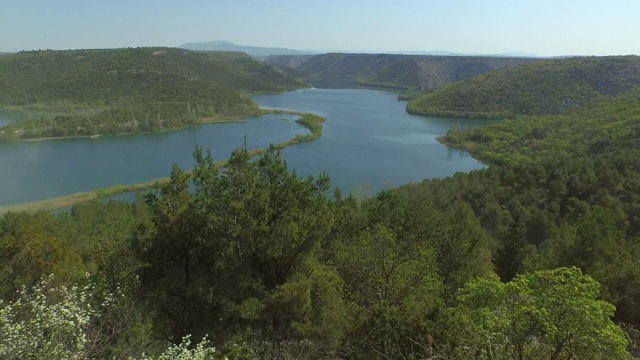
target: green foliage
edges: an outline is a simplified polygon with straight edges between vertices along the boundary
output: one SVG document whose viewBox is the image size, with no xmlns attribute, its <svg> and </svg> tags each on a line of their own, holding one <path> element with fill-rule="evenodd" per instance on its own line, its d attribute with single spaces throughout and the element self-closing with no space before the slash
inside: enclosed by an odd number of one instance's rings
<svg viewBox="0 0 640 360">
<path fill-rule="evenodd" d="M 477 349 L 476 355 L 482 358 L 507 359 L 629 359 L 626 349 L 628 342 L 622 330 L 611 321 L 614 310 L 613 306 L 599 298 L 600 285 L 588 275 L 584 275 L 575 267 L 536 272 L 519 276 L 506 284 L 499 282 L 497 278 L 481 279 L 470 282 L 461 289 L 459 311 L 469 316 L 469 325 L 479 337 L 472 340 L 476 343 L 468 344 Z"/>
<path fill-rule="evenodd" d="M 197 149 L 195 155 L 198 164 L 193 172 L 194 194 L 188 191 L 190 176 L 175 167 L 170 182 L 148 196 L 147 201 L 152 209 L 152 223 L 141 230 L 138 239 L 139 255 L 147 264 L 141 277 L 154 295 L 153 300 L 159 312 L 170 322 L 169 328 L 179 335 L 188 329 L 195 329 L 194 334 L 198 335 L 218 329 L 259 325 L 265 326 L 278 334 L 286 334 L 293 320 L 284 309 L 270 305 L 279 290 L 298 270 L 307 254 L 311 254 L 329 230 L 332 220 L 325 194 L 328 189 L 328 179 L 322 176 L 317 179 L 301 179 L 289 172 L 273 147 L 256 161 L 250 163 L 246 149 L 234 151 L 223 172 L 216 171 L 210 156 Z M 219 277 L 219 273 L 234 274 L 234 277 Z"/>
<path fill-rule="evenodd" d="M 340 80 L 349 79 L 357 80 L 357 84 L 368 87 L 375 87 L 392 88 L 413 91 L 425 91 L 438 88 L 498 69 L 514 65 L 534 62 L 538 59 L 493 57 L 442 56 L 405 55 L 383 54 L 353 54 L 331 53 L 314 56 L 296 65 L 295 69 L 315 78 Z M 286 56 L 280 56 L 273 62 L 282 63 Z"/>
<path fill-rule="evenodd" d="M 445 142 L 469 151 L 475 156 L 494 164 L 514 164 L 532 161 L 539 162 L 555 161 L 560 158 L 571 158 L 596 155 L 615 151 L 636 149 L 640 148 L 640 105 L 637 91 L 626 96 L 600 102 L 595 106 L 556 116 L 520 117 L 514 120 L 505 120 L 488 126 L 470 129 L 463 132 L 451 130 L 451 137 L 447 136 Z"/>
<path fill-rule="evenodd" d="M 299 271 L 291 277 L 288 281 L 278 288 L 272 297 L 270 306 L 286 311 L 281 315 L 290 318 L 289 322 L 294 338 L 307 339 L 324 345 L 324 353 L 331 353 L 336 351 L 345 337 L 346 331 L 350 326 L 347 302 L 343 299 L 344 287 L 344 280 L 336 269 L 321 263 L 316 259 L 311 257 L 304 260 Z"/>
<path fill-rule="evenodd" d="M 443 356 L 450 358 L 510 358 L 529 353 L 531 358 L 551 358 L 566 333 L 572 338 L 557 352 L 597 356 L 606 351 L 621 357 L 626 343 L 610 320 L 615 308 L 600 299 L 600 285 L 576 269 L 540 270 L 576 265 L 602 283 L 602 297 L 618 306 L 615 319 L 638 325 L 640 249 L 637 244 L 640 151 L 620 150 L 570 159 L 558 158 L 505 165 L 385 191 L 366 199 L 344 198 L 338 190 L 330 199 L 328 177 L 302 179 L 289 172 L 274 146 L 252 161 L 246 149 L 238 149 L 221 170 L 201 148 L 193 152 L 197 165 L 190 174 L 174 166 L 170 179 L 133 204 L 96 201 L 74 207 L 70 214 L 7 214 L 0 220 L 1 298 L 6 302 L 16 301 L 15 290 L 33 285 L 45 272 L 57 273 L 55 286 L 80 285 L 84 271 L 94 273 L 98 293 L 114 293 L 120 283 L 128 290 L 99 315 L 101 329 L 109 329 L 99 337 L 101 357 L 135 358 L 144 353 L 162 357 L 161 338 L 173 342 L 171 353 L 189 357 L 217 348 L 213 358 L 284 358 L 302 354 L 307 358 L 425 358 Z M 505 285 L 492 276 L 494 258 L 500 272 L 510 267 L 510 275 L 519 274 Z M 210 339 L 194 351 L 180 341 L 190 333 L 196 341 Z"/>
<path fill-rule="evenodd" d="M 429 332 L 429 322 L 425 321 L 438 306 L 442 298 L 443 287 L 439 278 L 434 255 L 430 250 L 426 243 L 417 243 L 399 239 L 390 231 L 381 226 L 377 226 L 361 235 L 339 251 L 338 268 L 346 282 L 346 300 L 353 304 L 352 313 L 354 327 L 349 337 L 353 350 L 358 357 L 365 357 L 383 354 L 390 356 L 398 356 L 411 347 L 411 337 L 422 337 Z"/>
<path fill-rule="evenodd" d="M 310 113 L 304 113 L 300 119 L 295 121 L 310 130 L 312 134 L 302 135 L 297 135 L 294 139 L 282 144 L 281 148 L 287 145 L 314 140 L 321 136 L 323 127 L 322 123 L 327 119 Z"/>
<path fill-rule="evenodd" d="M 408 112 L 419 114 L 453 117 L 505 119 L 521 115 L 536 115 L 559 114 L 590 105 L 600 100 L 625 94 L 640 86 L 640 58 L 635 56 L 620 56 L 618 57 L 598 57 L 543 60 L 527 64 L 505 68 L 464 81 L 425 95 L 410 102 L 407 107 Z"/>
<path fill-rule="evenodd" d="M 496 253 L 495 260 L 497 272 L 502 281 L 507 282 L 511 280 L 518 274 L 524 270 L 523 261 L 525 255 L 524 251 L 527 244 L 524 231 L 525 225 L 517 214 L 516 217 L 512 222 L 509 227 L 506 234 L 500 240 L 499 247 Z"/>
<path fill-rule="evenodd" d="M 278 92 L 305 86 L 299 80 L 291 78 L 272 66 L 257 62 L 244 54 L 234 53 L 195 52 L 171 48 L 132 48 L 112 50 L 82 50 L 22 52 L 0 58 L 0 86 L 4 89 L 0 97 L 0 105 L 9 105 L 49 109 L 57 113 L 51 117 L 18 122 L 0 128 L 0 139 L 71 136 L 157 131 L 198 124 L 200 118 L 223 114 L 254 115 L 258 113 L 257 106 L 244 95 L 248 92 Z"/>
</svg>

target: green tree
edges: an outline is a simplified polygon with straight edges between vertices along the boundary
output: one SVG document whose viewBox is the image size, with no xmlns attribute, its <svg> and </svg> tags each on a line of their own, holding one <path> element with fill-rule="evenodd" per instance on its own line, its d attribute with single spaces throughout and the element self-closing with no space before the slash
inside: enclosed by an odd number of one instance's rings
<svg viewBox="0 0 640 360">
<path fill-rule="evenodd" d="M 146 263 L 141 278 L 175 340 L 189 332 L 198 338 L 208 333 L 226 333 L 232 336 L 234 330 L 257 327 L 285 336 L 290 333 L 293 321 L 285 311 L 270 305 L 277 290 L 299 271 L 307 257 L 315 252 L 328 235 L 333 221 L 327 196 L 329 182 L 327 177 L 302 179 L 289 172 L 276 149 L 272 147 L 253 162 L 245 148 L 233 152 L 223 171 L 217 171 L 210 155 L 198 148 L 193 152 L 197 164 L 191 175 L 175 167 L 170 182 L 161 186 L 147 197 L 153 220 L 138 233 L 139 254 Z M 195 188 L 189 191 L 190 182 Z"/>
<path fill-rule="evenodd" d="M 511 223 L 506 234 L 502 236 L 495 257 L 495 261 L 497 272 L 501 279 L 506 282 L 512 279 L 524 269 L 523 262 L 525 255 L 525 248 L 527 244 L 525 233 L 524 224 L 520 217 L 517 213 L 515 218 Z"/>
<path fill-rule="evenodd" d="M 621 329 L 610 320 L 616 308 L 609 303 L 600 299 L 600 284 L 591 277 L 583 274 L 578 268 L 571 267 L 519 275 L 507 283 L 500 282 L 496 277 L 477 279 L 466 284 L 460 292 L 458 311 L 468 317 L 467 325 L 473 328 L 472 333 L 479 334 L 470 346 L 477 349 L 477 355 L 498 359 L 628 359 L 630 355 L 626 349 L 628 341 Z"/>
<path fill-rule="evenodd" d="M 353 321 L 351 332 L 348 338 L 353 356 L 368 358 L 399 357 L 412 351 L 413 342 L 428 335 L 431 330 L 428 321 L 432 314 L 443 302 L 443 285 L 439 275 L 434 254 L 427 244 L 409 241 L 398 237 L 385 227 L 378 225 L 363 233 L 339 250 L 338 268 L 345 282 L 345 299 L 349 302 Z"/>
</svg>

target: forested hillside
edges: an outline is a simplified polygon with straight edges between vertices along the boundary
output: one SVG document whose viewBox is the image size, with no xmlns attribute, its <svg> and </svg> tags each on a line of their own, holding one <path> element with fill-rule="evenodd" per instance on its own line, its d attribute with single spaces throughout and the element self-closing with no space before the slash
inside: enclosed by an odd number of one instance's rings
<svg viewBox="0 0 640 360">
<path fill-rule="evenodd" d="M 87 50 L 22 52 L 0 57 L 0 106 L 18 106 L 25 108 L 47 109 L 58 115 L 46 120 L 25 122 L 4 130 L 3 138 L 82 135 L 160 130 L 199 123 L 199 118 L 231 113 L 250 114 L 257 112 L 255 104 L 244 95 L 257 92 L 278 92 L 305 86 L 301 81 L 270 65 L 258 62 L 243 53 L 219 52 L 199 52 L 170 48 L 131 48 L 111 50 Z"/>
<path fill-rule="evenodd" d="M 280 358 L 431 358 L 467 359 L 472 357 L 547 359 L 557 354 L 568 359 L 628 359 L 631 344 L 624 333 L 634 335 L 633 329 L 612 323 L 615 308 L 601 297 L 600 284 L 584 271 L 605 280 L 605 298 L 619 305 L 617 319 L 637 324 L 637 255 L 626 235 L 616 229 L 616 218 L 609 209 L 597 209 L 574 222 L 557 219 L 560 225 L 543 257 L 516 247 L 516 258 L 502 256 L 511 249 L 496 238 L 490 221 L 474 214 L 477 187 L 488 186 L 482 179 L 494 179 L 499 167 L 380 193 L 374 198 L 360 202 L 337 193 L 331 198 L 328 177 L 302 179 L 289 172 L 274 148 L 251 162 L 245 149 L 236 150 L 224 171 L 217 171 L 208 154 L 196 148 L 196 166 L 191 175 L 174 166 L 170 181 L 131 204 L 92 202 L 74 207 L 70 214 L 6 214 L 0 221 L 0 295 L 7 305 L 0 306 L 0 332 L 12 335 L 0 340 L 0 356 L 17 359 L 48 351 L 67 359 L 79 353 L 86 357 L 123 358 L 157 354 L 189 334 L 196 343 L 207 336 L 201 352 L 209 348 L 210 359 Z M 497 220 L 502 222 L 513 207 L 513 225 L 500 234 L 517 243 L 526 239 L 520 222 L 529 221 L 525 198 L 520 206 L 509 202 Z M 575 257 L 576 245 L 586 242 L 596 236 L 598 248 Z M 504 192 L 481 192 L 487 204 L 502 200 Z M 536 190 L 508 177 L 506 186 Z M 43 347 L 28 347 L 31 332 Z M 56 323 L 68 313 L 69 320 Z M 496 265 L 502 281 L 493 272 Z"/>
<path fill-rule="evenodd" d="M 520 118 L 466 131 L 450 130 L 444 141 L 454 146 L 469 150 L 475 156 L 500 165 L 469 175 L 456 175 L 452 179 L 428 181 L 421 185 L 450 196 L 442 199 L 443 204 L 460 199 L 470 204 L 480 220 L 495 238 L 514 242 L 509 254 L 502 255 L 510 258 L 512 270 L 521 271 L 572 264 L 580 267 L 604 283 L 617 307 L 620 320 L 638 325 L 640 320 L 638 283 L 640 264 L 640 216 L 640 109 L 637 94 L 564 115 Z"/>
<path fill-rule="evenodd" d="M 332 190 L 328 176 L 301 178 L 289 170 L 274 146 L 252 161 L 246 149 L 237 149 L 221 171 L 206 150 L 194 149 L 195 167 L 190 173 L 174 165 L 170 179 L 130 203 L 93 201 L 76 206 L 68 213 L 6 213 L 0 220 L 0 355 L 1 359 L 37 358 L 43 354 L 64 358 L 161 358 L 246 359 L 320 358 L 343 359 L 628 359 L 640 356 L 640 96 L 633 76 L 584 76 L 591 89 L 599 89 L 597 97 L 559 115 L 524 116 L 469 130 L 453 127 L 442 140 L 492 164 L 485 169 L 383 191 L 371 198 L 360 199 Z M 577 59 L 597 69 L 634 69 L 635 57 L 621 57 L 606 68 L 602 59 Z M 306 125 L 318 136 L 322 119 L 309 116 Z M 576 59 L 551 61 L 561 67 Z"/>
<path fill-rule="evenodd" d="M 523 58 L 460 56 L 433 56 L 411 55 L 375 54 L 353 54 L 331 53 L 306 58 L 281 56 L 267 58 L 269 62 L 290 66 L 312 77 L 323 78 L 347 78 L 355 80 L 364 86 L 376 86 L 397 88 L 407 91 L 424 91 L 443 87 L 450 84 L 498 69 L 519 64 L 534 62 L 539 59 Z"/>
<path fill-rule="evenodd" d="M 482 118 L 510 118 L 516 115 L 536 115 L 559 114 L 592 104 L 599 100 L 623 95 L 640 85 L 640 56 L 617 56 L 615 57 L 591 57 L 545 60 L 503 69 L 470 79 L 422 96 L 410 102 L 407 108 L 410 113 L 441 116 Z"/>
</svg>

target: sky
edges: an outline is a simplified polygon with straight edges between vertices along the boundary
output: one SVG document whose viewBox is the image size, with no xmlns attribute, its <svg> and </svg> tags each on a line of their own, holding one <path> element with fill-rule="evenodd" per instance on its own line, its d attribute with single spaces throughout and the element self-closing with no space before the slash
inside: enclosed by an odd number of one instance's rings
<svg viewBox="0 0 640 360">
<path fill-rule="evenodd" d="M 528 54 L 540 56 L 583 55 L 617 55 L 640 54 L 640 0 L 340 0 L 18 0 L 0 0 L 0 51 L 47 49 L 114 48 L 148 46 L 178 46 L 185 43 L 224 40 L 241 45 L 279 47 L 302 50 L 359 52 L 434 51 L 492 54 Z"/>
</svg>

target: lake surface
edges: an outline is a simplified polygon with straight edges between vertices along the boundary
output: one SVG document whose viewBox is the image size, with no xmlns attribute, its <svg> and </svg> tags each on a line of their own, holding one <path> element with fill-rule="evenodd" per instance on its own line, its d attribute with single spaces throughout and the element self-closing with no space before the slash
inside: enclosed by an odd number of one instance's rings
<svg viewBox="0 0 640 360">
<path fill-rule="evenodd" d="M 437 142 L 436 137 L 445 133 L 453 123 L 479 125 L 487 122 L 478 120 L 431 118 L 411 115 L 405 112 L 406 102 L 398 101 L 395 93 L 357 89 L 305 89 L 284 94 L 258 96 L 253 99 L 263 107 L 295 110 L 317 113 L 327 118 L 322 136 L 314 141 L 288 147 L 281 153 L 291 169 L 295 169 L 298 175 L 316 175 L 322 171 L 329 173 L 333 185 L 342 188 L 344 193 L 350 193 L 357 185 L 374 193 L 388 186 L 395 186 L 428 178 L 449 176 L 458 171 L 470 171 L 484 166 L 465 152 L 449 148 Z M 161 133 L 126 135 L 30 142 L 0 143 L 0 205 L 9 205 L 52 198 L 114 185 L 138 183 L 168 176 L 172 165 L 176 163 L 185 169 L 192 169 L 194 162 L 191 156 L 196 144 L 212 149 L 214 160 L 226 159 L 233 149 L 242 146 L 245 138 L 249 149 L 266 147 L 271 143 L 283 142 L 300 134 L 305 134 L 309 131 L 294 121 L 296 117 L 289 115 L 268 115 L 258 118 L 248 119 L 243 123 L 213 124 Z"/>
<path fill-rule="evenodd" d="M 489 124 L 491 120 L 478 120 L 426 117 L 408 114 L 405 110 L 406 102 L 397 100 L 397 93 L 359 89 L 305 89 L 278 95 L 267 95 L 252 97 L 261 107 L 313 112 L 324 116 L 328 120 L 324 123 L 323 134 L 318 140 L 286 148 L 283 152 L 283 159 L 300 175 L 314 175 L 323 170 L 329 174 L 333 185 L 342 188 L 344 193 L 350 193 L 358 184 L 363 192 L 368 187 L 374 194 L 388 186 L 397 186 L 429 178 L 450 176 L 459 171 L 468 172 L 485 166 L 463 151 L 449 148 L 437 142 L 436 137 L 446 134 L 451 125 L 474 126 Z"/>
<path fill-rule="evenodd" d="M 9 205 L 58 197 L 110 186 L 116 184 L 127 184 L 140 183 L 168 176 L 174 162 L 185 169 L 191 169 L 194 164 L 192 154 L 196 144 L 212 149 L 214 160 L 221 160 L 228 157 L 232 150 L 243 145 L 245 135 L 248 149 L 267 147 L 272 142 L 283 142 L 299 134 L 306 134 L 309 130 L 294 122 L 296 115 L 269 115 L 239 123 L 207 125 L 160 133 L 110 136 L 28 142 L 16 142 L 0 143 L 0 205 Z"/>
</svg>

